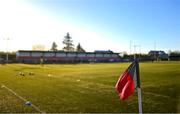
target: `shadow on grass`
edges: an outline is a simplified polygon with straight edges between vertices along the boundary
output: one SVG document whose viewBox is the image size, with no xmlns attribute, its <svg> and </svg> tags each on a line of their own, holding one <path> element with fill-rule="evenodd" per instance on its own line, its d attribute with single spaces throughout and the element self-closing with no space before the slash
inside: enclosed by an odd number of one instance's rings
<svg viewBox="0 0 180 114">
<path fill-rule="evenodd" d="M 180 90 L 180 86 L 178 85 L 169 85 L 165 86 L 151 87 L 143 88 L 142 92 L 143 91 L 142 95 L 143 97 L 143 109 L 144 111 L 142 112 L 148 112 L 165 113 L 177 113 L 179 109 L 178 108 L 178 102 L 180 94 L 179 92 Z"/>
</svg>

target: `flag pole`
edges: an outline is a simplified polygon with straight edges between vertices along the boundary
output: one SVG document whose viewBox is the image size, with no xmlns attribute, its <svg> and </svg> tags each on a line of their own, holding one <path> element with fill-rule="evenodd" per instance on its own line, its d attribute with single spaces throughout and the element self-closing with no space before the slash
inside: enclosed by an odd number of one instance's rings
<svg viewBox="0 0 180 114">
<path fill-rule="evenodd" d="M 136 58 L 136 56 L 134 53 L 134 60 L 136 63 L 136 68 L 137 82 L 137 86 L 138 98 L 138 102 L 139 114 L 142 114 L 142 98 L 141 93 L 140 80 L 139 66 L 139 62 Z"/>
<path fill-rule="evenodd" d="M 142 103 L 141 92 L 141 88 L 138 87 L 137 89 L 138 91 L 138 100 L 139 110 L 139 114 L 142 114 Z"/>
</svg>

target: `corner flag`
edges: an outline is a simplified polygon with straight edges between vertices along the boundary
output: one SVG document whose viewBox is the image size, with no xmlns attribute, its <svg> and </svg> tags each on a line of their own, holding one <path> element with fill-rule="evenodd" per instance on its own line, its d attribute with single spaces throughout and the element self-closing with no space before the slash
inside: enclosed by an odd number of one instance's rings
<svg viewBox="0 0 180 114">
<path fill-rule="evenodd" d="M 134 93 L 135 88 L 139 87 L 140 88 L 139 72 L 139 65 L 137 61 L 134 61 L 124 72 L 119 78 L 116 84 L 115 88 L 117 92 L 118 93 L 121 100 L 125 100 L 126 99 Z"/>
</svg>

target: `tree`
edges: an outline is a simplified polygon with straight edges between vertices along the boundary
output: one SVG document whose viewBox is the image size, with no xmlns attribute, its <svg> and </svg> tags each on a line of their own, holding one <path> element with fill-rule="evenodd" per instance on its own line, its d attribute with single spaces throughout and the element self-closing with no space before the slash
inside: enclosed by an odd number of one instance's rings
<svg viewBox="0 0 180 114">
<path fill-rule="evenodd" d="M 63 44 L 66 46 L 62 48 L 64 49 L 62 50 L 69 51 L 74 51 L 74 46 L 73 41 L 70 36 L 68 32 L 66 36 L 64 36 Z"/>
<path fill-rule="evenodd" d="M 85 52 L 85 51 L 80 44 L 79 42 L 76 48 L 76 51 L 79 52 Z"/>
<path fill-rule="evenodd" d="M 52 44 L 52 46 L 50 50 L 55 51 L 57 51 L 57 45 L 54 41 Z"/>
<path fill-rule="evenodd" d="M 177 60 L 175 61 L 179 60 L 180 62 L 180 51 L 176 50 L 178 51 L 171 51 L 170 56 L 169 54 L 169 59 L 172 60 Z"/>
</svg>

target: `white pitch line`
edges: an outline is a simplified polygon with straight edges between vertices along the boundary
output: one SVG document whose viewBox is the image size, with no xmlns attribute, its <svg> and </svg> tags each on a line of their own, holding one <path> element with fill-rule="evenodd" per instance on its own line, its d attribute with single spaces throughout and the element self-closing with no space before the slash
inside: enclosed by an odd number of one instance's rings
<svg viewBox="0 0 180 114">
<path fill-rule="evenodd" d="M 169 98 L 170 96 L 163 95 L 150 92 L 144 92 L 142 93 L 147 94 L 159 97 Z"/>
<path fill-rule="evenodd" d="M 6 86 L 3 84 L 1 84 L 1 88 L 4 88 L 13 94 L 17 97 L 25 102 L 29 101 L 19 95 L 11 89 Z M 33 104 L 30 105 L 39 112 L 44 114 L 46 112 L 41 111 L 38 107 Z"/>
</svg>

